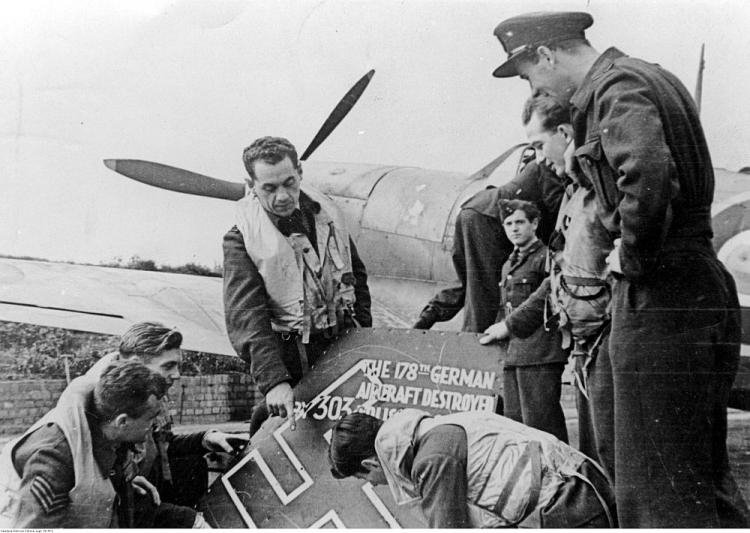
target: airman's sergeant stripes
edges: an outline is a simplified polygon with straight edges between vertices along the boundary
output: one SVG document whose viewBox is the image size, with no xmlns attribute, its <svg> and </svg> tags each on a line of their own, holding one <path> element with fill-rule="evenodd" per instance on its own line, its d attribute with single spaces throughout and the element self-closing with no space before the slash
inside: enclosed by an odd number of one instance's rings
<svg viewBox="0 0 750 533">
<path fill-rule="evenodd" d="M 37 475 L 32 481 L 30 491 L 36 499 L 46 514 L 50 514 L 65 507 L 69 504 L 70 500 L 67 492 L 60 494 L 56 494 L 49 483 L 44 477 Z"/>
</svg>

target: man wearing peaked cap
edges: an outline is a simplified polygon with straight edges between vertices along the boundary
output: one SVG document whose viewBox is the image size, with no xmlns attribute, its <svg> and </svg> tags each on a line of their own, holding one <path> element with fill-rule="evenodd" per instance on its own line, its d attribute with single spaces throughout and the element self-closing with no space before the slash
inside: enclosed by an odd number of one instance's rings
<svg viewBox="0 0 750 533">
<path fill-rule="evenodd" d="M 690 93 L 674 75 L 655 64 L 632 58 L 613 47 L 600 54 L 585 40 L 584 31 L 593 21 L 586 13 L 535 13 L 507 19 L 494 30 L 509 57 L 494 73 L 499 77 L 519 76 L 529 83 L 532 94 L 546 94 L 571 105 L 575 160 L 595 192 L 598 216 L 614 241 L 607 260 L 612 278 L 610 353 L 614 391 L 615 463 L 614 481 L 620 527 L 748 527 L 748 510 L 729 469 L 726 445 L 728 395 L 738 367 L 742 322 L 734 280 L 719 261 L 712 246 L 711 210 L 714 188 L 713 166 L 695 105 Z"/>
<path fill-rule="evenodd" d="M 593 25 L 593 19 L 590 14 L 582 12 L 536 12 L 513 17 L 502 22 L 494 29 L 494 34 L 500 41 L 509 58 L 492 73 L 498 78 L 518 76 L 514 60 L 533 50 L 535 46 L 552 44 L 574 39 L 585 39 L 584 30 Z"/>
</svg>

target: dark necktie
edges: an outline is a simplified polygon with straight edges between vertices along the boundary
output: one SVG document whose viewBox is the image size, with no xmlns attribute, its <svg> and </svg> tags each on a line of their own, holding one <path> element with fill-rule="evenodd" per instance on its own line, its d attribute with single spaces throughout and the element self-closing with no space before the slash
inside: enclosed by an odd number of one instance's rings
<svg viewBox="0 0 750 533">
<path fill-rule="evenodd" d="M 520 259 L 520 249 L 518 248 L 514 248 L 514 249 L 510 256 L 510 266 L 513 267 L 519 263 Z"/>
</svg>

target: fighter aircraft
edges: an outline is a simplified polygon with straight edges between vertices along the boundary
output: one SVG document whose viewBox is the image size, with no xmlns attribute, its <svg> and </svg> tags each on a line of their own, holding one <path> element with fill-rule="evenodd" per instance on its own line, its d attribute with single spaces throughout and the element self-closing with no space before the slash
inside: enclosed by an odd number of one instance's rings
<svg viewBox="0 0 750 533">
<path fill-rule="evenodd" d="M 363 93 L 375 71 L 371 71 L 361 78 L 339 102 L 302 156 L 304 180 L 331 196 L 342 210 L 367 269 L 376 306 L 389 317 L 389 324 L 407 327 L 437 289 L 457 282 L 450 257 L 455 219 L 463 202 L 477 191 L 509 180 L 517 171 L 524 144 L 515 145 L 471 175 L 412 167 L 312 161 L 308 158 L 344 118 Z M 221 280 L 212 278 L 0 258 L 0 319 L 118 335 L 130 324 L 146 316 L 190 331 L 185 348 L 234 356 L 226 336 L 221 303 Z M 750 269 L 746 260 L 750 253 L 750 216 L 746 213 L 750 202 L 750 176 L 715 168 L 716 191 L 713 209 L 715 248 L 736 279 L 743 307 L 744 341 L 750 355 Z M 244 179 L 219 180 L 174 167 L 141 160 L 106 159 L 105 164 L 114 171 L 145 183 L 184 193 L 231 200 L 244 196 Z M 750 375 L 744 369 L 738 377 L 735 404 L 750 410 Z M 455 330 L 460 327 L 459 317 L 438 327 Z M 749 357 L 743 367 L 750 367 Z"/>
</svg>

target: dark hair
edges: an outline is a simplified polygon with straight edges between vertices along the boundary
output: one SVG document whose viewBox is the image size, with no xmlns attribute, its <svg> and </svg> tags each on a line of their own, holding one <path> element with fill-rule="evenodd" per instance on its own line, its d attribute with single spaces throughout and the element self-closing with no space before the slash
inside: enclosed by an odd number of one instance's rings
<svg viewBox="0 0 750 533">
<path fill-rule="evenodd" d="M 530 222 L 539 219 L 541 215 L 540 211 L 534 203 L 523 200 L 509 200 L 501 199 L 498 203 L 500 210 L 502 220 L 511 215 L 518 210 L 522 211 Z"/>
<path fill-rule="evenodd" d="M 157 357 L 167 350 L 180 348 L 183 338 L 181 333 L 173 328 L 168 328 L 157 322 L 140 322 L 133 325 L 122 335 L 119 350 L 122 357 L 127 358 L 138 355 L 144 362 L 148 362 L 153 358 Z"/>
<path fill-rule="evenodd" d="M 375 438 L 384 421 L 363 413 L 351 413 L 338 420 L 333 429 L 329 449 L 329 462 L 331 466 L 331 472 L 334 477 L 339 479 L 351 476 L 357 473 L 366 473 L 367 471 L 361 464 L 363 460 L 368 459 L 376 455 L 375 444 Z"/>
<path fill-rule="evenodd" d="M 571 112 L 569 104 L 560 102 L 559 100 L 547 95 L 539 95 L 528 98 L 525 103 L 522 112 L 522 122 L 524 126 L 530 122 L 532 115 L 536 112 L 541 120 L 541 124 L 544 129 L 552 131 L 556 129 L 559 125 L 571 122 Z"/>
<path fill-rule="evenodd" d="M 290 141 L 285 138 L 267 136 L 255 140 L 252 144 L 244 149 L 242 159 L 250 178 L 254 181 L 256 177 L 254 173 L 254 164 L 258 159 L 270 164 L 277 164 L 288 156 L 295 168 L 299 169 L 299 165 L 297 153 L 295 148 Z"/>
<path fill-rule="evenodd" d="M 160 375 L 147 368 L 143 363 L 136 361 L 119 361 L 109 366 L 104 370 L 94 388 L 94 404 L 99 418 L 103 421 L 110 421 L 118 415 L 123 413 L 133 418 L 137 418 L 147 411 L 149 398 L 152 394 L 158 399 L 162 398 L 166 392 L 168 387 L 166 380 Z"/>
</svg>

